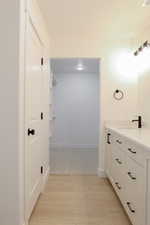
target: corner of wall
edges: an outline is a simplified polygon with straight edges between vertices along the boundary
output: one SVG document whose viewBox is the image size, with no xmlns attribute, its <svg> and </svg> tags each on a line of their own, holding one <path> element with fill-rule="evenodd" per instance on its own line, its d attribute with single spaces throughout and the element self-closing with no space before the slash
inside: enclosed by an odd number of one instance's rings
<svg viewBox="0 0 150 225">
<path fill-rule="evenodd" d="M 105 172 L 102 168 L 98 168 L 97 173 L 98 177 L 102 178 L 106 178 L 107 176 Z"/>
</svg>

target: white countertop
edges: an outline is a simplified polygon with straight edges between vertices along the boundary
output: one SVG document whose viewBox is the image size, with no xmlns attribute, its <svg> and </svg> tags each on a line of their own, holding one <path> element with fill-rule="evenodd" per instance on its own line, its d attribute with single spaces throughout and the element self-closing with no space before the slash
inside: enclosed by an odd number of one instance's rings
<svg viewBox="0 0 150 225">
<path fill-rule="evenodd" d="M 113 125 L 107 125 L 106 128 L 116 132 L 121 135 L 131 140 L 132 140 L 137 143 L 148 149 L 150 152 L 150 129 L 143 128 L 137 129 L 139 128 L 128 128 L 120 127 L 116 127 Z"/>
</svg>

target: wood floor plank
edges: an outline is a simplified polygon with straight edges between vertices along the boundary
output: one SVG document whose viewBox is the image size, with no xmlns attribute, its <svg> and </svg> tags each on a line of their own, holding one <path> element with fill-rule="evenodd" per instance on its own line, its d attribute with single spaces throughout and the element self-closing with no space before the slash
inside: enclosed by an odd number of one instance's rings
<svg viewBox="0 0 150 225">
<path fill-rule="evenodd" d="M 96 176 L 60 176 L 50 176 L 44 193 L 40 197 L 38 202 L 31 217 L 29 225 L 121 225 L 131 225 L 120 203 L 107 179 L 101 179 Z"/>
</svg>

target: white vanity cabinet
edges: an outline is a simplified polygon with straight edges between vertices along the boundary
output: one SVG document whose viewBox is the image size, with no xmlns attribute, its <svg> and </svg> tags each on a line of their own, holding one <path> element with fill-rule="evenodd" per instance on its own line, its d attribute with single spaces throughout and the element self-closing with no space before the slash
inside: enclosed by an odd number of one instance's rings
<svg viewBox="0 0 150 225">
<path fill-rule="evenodd" d="M 106 173 L 120 200 L 133 225 L 150 225 L 150 220 L 148 220 L 149 209 L 150 209 L 148 202 L 148 166 L 147 161 L 148 163 L 148 156 L 150 159 L 150 152 L 145 154 L 145 150 L 141 148 L 138 144 L 131 140 L 114 131 L 110 129 L 106 129 L 106 158 L 105 156 Z"/>
</svg>

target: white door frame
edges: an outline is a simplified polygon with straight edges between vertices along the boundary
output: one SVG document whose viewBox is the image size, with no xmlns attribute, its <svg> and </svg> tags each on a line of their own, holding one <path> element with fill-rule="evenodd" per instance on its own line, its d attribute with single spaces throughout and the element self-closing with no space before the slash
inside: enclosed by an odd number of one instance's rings
<svg viewBox="0 0 150 225">
<path fill-rule="evenodd" d="M 104 150 L 103 152 L 104 147 L 103 144 L 104 146 L 103 139 L 103 120 L 101 107 L 102 105 L 102 100 L 101 96 L 102 88 L 101 69 L 102 65 L 102 59 L 99 57 L 89 57 L 91 56 L 87 57 L 81 56 L 73 57 L 70 56 L 66 57 L 53 57 L 56 59 L 66 59 L 81 58 L 88 59 L 92 58 L 90 59 L 95 59 L 99 60 L 99 109 L 100 107 L 99 114 L 99 136 L 98 153 L 98 162 L 97 175 L 100 177 L 105 177 L 106 175 L 104 169 Z M 53 58 L 52 56 L 50 59 Z"/>
</svg>

